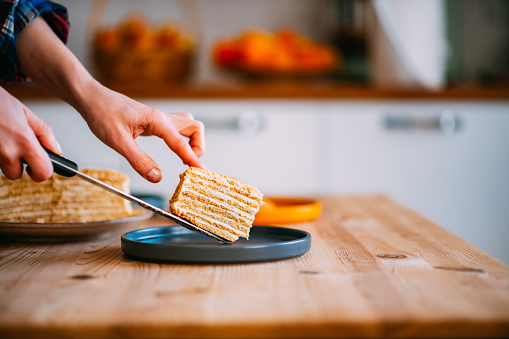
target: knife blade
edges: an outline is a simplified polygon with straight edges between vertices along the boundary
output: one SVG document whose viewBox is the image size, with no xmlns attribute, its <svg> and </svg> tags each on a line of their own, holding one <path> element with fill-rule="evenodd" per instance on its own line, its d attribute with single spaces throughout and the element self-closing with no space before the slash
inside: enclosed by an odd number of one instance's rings
<svg viewBox="0 0 509 339">
<path fill-rule="evenodd" d="M 68 177 L 78 176 L 79 178 L 84 180 L 107 191 L 123 198 L 138 205 L 143 208 L 165 217 L 190 230 L 198 232 L 224 243 L 232 243 L 230 241 L 198 227 L 190 222 L 162 209 L 152 205 L 136 197 L 114 187 L 94 178 L 83 173 L 78 170 L 78 165 L 74 162 L 56 154 L 46 149 L 54 168 L 54 172 L 60 175 Z"/>
</svg>

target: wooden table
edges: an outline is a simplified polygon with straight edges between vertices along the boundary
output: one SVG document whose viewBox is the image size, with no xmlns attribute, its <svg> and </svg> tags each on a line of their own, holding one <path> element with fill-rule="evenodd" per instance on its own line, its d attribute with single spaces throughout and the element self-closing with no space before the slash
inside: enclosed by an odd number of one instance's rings
<svg viewBox="0 0 509 339">
<path fill-rule="evenodd" d="M 0 244 L 0 338 L 46 337 L 51 338 L 156 338 L 219 337 L 234 338 L 283 337 L 287 338 L 340 337 L 372 338 L 385 337 L 509 337 L 509 267 L 470 244 L 427 220 L 381 196 L 323 198 L 323 215 L 314 222 L 294 225 L 311 233 L 313 240 L 310 252 L 297 259 L 259 264 L 208 266 L 166 264 L 135 261 L 125 256 L 120 249 L 120 235 L 125 229 L 106 239 L 66 244 L 24 244 L 4 242 Z M 143 227 L 168 224 L 166 220 L 155 217 L 138 226 Z"/>
<path fill-rule="evenodd" d="M 467 85 L 447 87 L 439 91 L 396 87 L 378 87 L 365 84 L 360 84 L 326 82 L 262 81 L 260 82 L 243 82 L 231 84 L 162 84 L 141 82 L 137 83 L 105 83 L 107 87 L 134 98 L 166 99 L 190 99 L 194 100 L 207 99 L 220 99 L 224 100 L 237 99 L 282 99 L 299 100 L 303 99 L 374 100 L 498 100 L 509 101 L 509 84 L 503 84 L 492 86 L 477 86 Z M 55 96 L 31 83 L 20 84 L 14 83 L 1 85 L 19 100 L 56 100 Z"/>
</svg>

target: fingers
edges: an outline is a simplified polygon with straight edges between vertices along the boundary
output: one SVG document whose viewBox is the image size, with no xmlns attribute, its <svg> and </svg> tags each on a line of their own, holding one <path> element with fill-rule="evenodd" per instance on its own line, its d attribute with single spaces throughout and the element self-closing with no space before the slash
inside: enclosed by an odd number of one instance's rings
<svg viewBox="0 0 509 339">
<path fill-rule="evenodd" d="M 20 156 L 15 155 L 11 155 L 3 149 L 0 155 L 0 167 L 5 177 L 11 180 L 16 180 L 20 178 L 23 172 L 23 168 Z"/>
<path fill-rule="evenodd" d="M 204 127 L 202 121 L 191 120 L 193 121 L 186 120 L 181 127 L 178 123 L 178 121 L 175 125 L 178 132 L 183 136 L 189 138 L 189 144 L 192 150 L 196 155 L 197 157 L 201 157 L 205 152 L 205 142 Z"/>
<path fill-rule="evenodd" d="M 189 139 L 188 143 L 191 148 L 193 152 L 198 158 L 204 155 L 205 151 L 204 144 L 204 140 L 203 135 L 196 133 L 194 133 L 188 136 L 186 134 L 182 133 L 182 135 L 189 137 Z"/>
<path fill-rule="evenodd" d="M 46 180 L 52 176 L 53 170 L 53 166 L 46 151 L 42 147 L 39 142 L 35 137 L 33 134 L 30 141 L 31 146 L 25 148 L 25 152 L 22 153 L 21 158 L 26 162 L 27 166 L 27 173 L 33 180 L 37 182 L 41 182 Z"/>
<path fill-rule="evenodd" d="M 205 151 L 205 143 L 204 126 L 202 122 L 195 120 L 191 113 L 172 113 L 170 114 L 166 114 L 166 118 L 171 120 L 171 122 L 175 129 L 183 136 L 189 138 L 189 144 L 192 150 L 196 155 L 197 157 L 201 157 Z"/>
<path fill-rule="evenodd" d="M 173 151 L 182 159 L 183 163 L 189 166 L 198 167 L 207 170 L 206 166 L 197 158 L 203 154 L 205 145 L 204 136 L 204 128 L 202 123 L 189 118 L 190 113 L 165 114 L 159 111 L 152 115 L 152 119 L 149 125 L 151 134 L 162 138 L 171 150 Z M 185 137 L 189 138 L 188 142 Z"/>
<path fill-rule="evenodd" d="M 192 147 L 191 143 L 177 133 L 172 136 L 168 135 L 164 137 L 165 141 L 170 148 L 182 159 L 183 163 L 189 166 L 201 168 L 208 171 L 207 167 L 204 164 L 198 157 L 202 155 L 201 151 L 196 152 Z"/>
<path fill-rule="evenodd" d="M 34 121 L 33 117 L 35 117 L 29 109 L 16 99 L 3 90 L 0 94 L 0 165 L 3 174 L 9 179 L 14 180 L 21 178 L 23 170 L 22 160 L 24 160 L 32 170 L 28 172 L 34 181 L 40 182 L 49 178 L 53 172 L 53 167 L 47 154 L 41 146 L 37 137 L 28 122 L 29 117 Z M 37 133 L 44 139 L 46 132 L 41 129 Z M 39 125 L 45 124 L 40 121 Z"/>
<path fill-rule="evenodd" d="M 60 145 L 57 140 L 52 130 L 51 126 L 46 123 L 38 117 L 25 107 L 26 118 L 29 125 L 42 146 L 51 151 L 57 154 L 62 154 L 62 150 Z"/>
<path fill-rule="evenodd" d="M 156 183 L 162 180 L 162 176 L 161 171 L 155 161 L 145 153 L 141 150 L 132 137 L 128 135 L 126 135 L 122 144 L 124 146 L 119 149 L 119 153 L 123 155 L 134 169 L 143 177 L 152 183 Z"/>
<path fill-rule="evenodd" d="M 0 157 L 0 166 L 4 175 L 9 179 L 14 180 L 19 179 L 23 172 L 22 158 L 27 164 L 27 166 L 32 170 L 27 170 L 27 172 L 34 181 L 41 182 L 48 179 L 53 174 L 53 167 L 47 154 L 36 139 L 32 134 L 31 138 L 22 136 L 15 141 L 17 142 L 10 142 L 9 145 L 2 144 L 2 147 Z"/>
<path fill-rule="evenodd" d="M 33 133 L 29 136 L 35 136 L 36 140 L 33 137 L 31 141 L 33 147 L 23 155 L 23 159 L 27 162 L 27 173 L 35 182 L 41 182 L 48 179 L 53 174 L 53 166 L 50 161 L 49 157 L 43 147 L 57 154 L 62 154 L 62 149 L 55 136 L 50 125 L 45 122 L 34 114 L 25 106 L 24 109 L 26 118 L 29 126 Z"/>
</svg>

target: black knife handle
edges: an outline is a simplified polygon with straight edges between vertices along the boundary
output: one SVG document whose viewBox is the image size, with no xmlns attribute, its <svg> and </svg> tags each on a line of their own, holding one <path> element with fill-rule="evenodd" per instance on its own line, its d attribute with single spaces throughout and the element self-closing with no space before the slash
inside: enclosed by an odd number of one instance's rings
<svg viewBox="0 0 509 339">
<path fill-rule="evenodd" d="M 78 168 L 78 165 L 70 160 L 63 157 L 50 151 L 43 147 L 46 152 L 49 156 L 51 160 L 51 164 L 53 165 L 53 172 L 68 178 L 73 177 L 77 174 L 69 170 L 63 166 L 59 164 L 63 164 L 69 167 L 74 168 L 77 172 Z M 27 163 L 25 159 L 21 159 L 22 162 L 26 164 Z"/>
<path fill-rule="evenodd" d="M 63 164 L 67 166 L 76 170 L 78 170 L 78 165 L 72 161 L 69 160 L 50 151 L 46 149 L 45 149 L 47 153 L 52 161 L 53 167 L 54 172 L 62 176 L 68 177 L 72 177 L 76 175 L 73 171 L 72 172 L 59 164 Z"/>
<path fill-rule="evenodd" d="M 72 177 L 76 175 L 76 173 L 67 169 L 59 164 L 63 164 L 76 170 L 77 171 L 79 166 L 75 163 L 44 148 L 51 160 L 53 167 L 53 171 L 58 174 L 67 177 Z M 21 159 L 23 163 L 27 164 L 26 163 L 25 159 Z"/>
</svg>

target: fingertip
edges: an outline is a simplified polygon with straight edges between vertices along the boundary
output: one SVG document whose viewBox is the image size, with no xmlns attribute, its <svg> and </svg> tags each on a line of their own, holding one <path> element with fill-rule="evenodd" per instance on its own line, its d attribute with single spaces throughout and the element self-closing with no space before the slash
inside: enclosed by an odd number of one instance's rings
<svg viewBox="0 0 509 339">
<path fill-rule="evenodd" d="M 211 172 L 206 166 L 202 164 L 203 166 L 201 168 L 209 172 Z"/>
<path fill-rule="evenodd" d="M 48 136 L 43 137 L 45 138 L 40 138 L 39 140 L 43 146 L 52 152 L 60 156 L 63 152 L 61 147 L 55 136 L 52 133 Z"/>
<path fill-rule="evenodd" d="M 196 161 L 191 164 L 192 163 L 188 164 L 191 167 L 197 167 L 209 172 L 211 172 L 205 165 L 204 163 L 198 160 Z"/>
<path fill-rule="evenodd" d="M 12 180 L 16 180 L 22 177 L 23 172 L 22 170 L 18 171 L 10 169 L 7 170 L 7 169 L 2 168 L 2 173 L 7 179 Z"/>
<path fill-rule="evenodd" d="M 61 147 L 57 140 L 55 139 L 53 142 L 53 148 L 54 148 L 53 152 L 59 155 L 62 155 L 63 152 Z"/>
<path fill-rule="evenodd" d="M 146 174 L 145 178 L 149 181 L 153 183 L 157 183 L 161 181 L 162 179 L 162 175 L 161 171 L 157 168 L 153 168 Z"/>
<path fill-rule="evenodd" d="M 39 141 L 40 144 L 52 152 L 56 154 L 62 154 L 62 149 L 56 138 L 51 126 L 38 117 L 27 108 L 26 107 L 27 120 L 35 135 Z"/>
<path fill-rule="evenodd" d="M 117 151 L 122 155 L 128 160 L 132 167 L 140 176 L 144 178 L 148 181 L 154 183 L 161 181 L 162 177 L 161 171 L 155 161 L 140 149 L 133 139 L 125 138 L 126 142 L 123 148 Z"/>
</svg>

